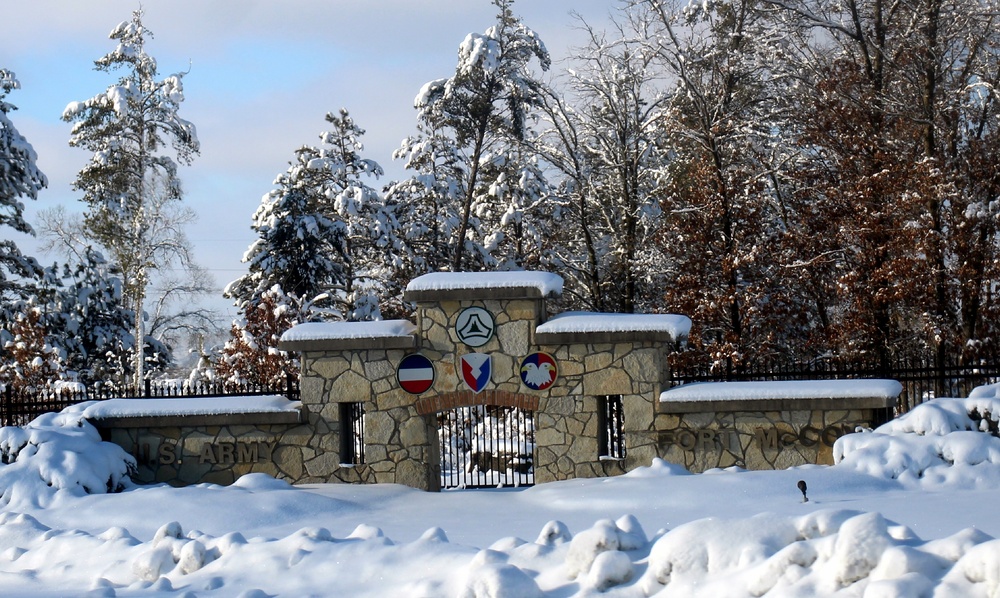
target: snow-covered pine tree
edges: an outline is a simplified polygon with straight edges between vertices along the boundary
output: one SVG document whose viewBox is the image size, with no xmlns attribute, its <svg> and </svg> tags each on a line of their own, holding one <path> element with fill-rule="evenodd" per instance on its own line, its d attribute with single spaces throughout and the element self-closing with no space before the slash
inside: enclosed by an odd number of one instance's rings
<svg viewBox="0 0 1000 598">
<path fill-rule="evenodd" d="M 65 358 L 66 368 L 78 381 L 88 384 L 98 382 L 127 385 L 133 368 L 128 356 L 134 347 L 133 329 L 135 314 L 123 304 L 121 273 L 97 251 L 87 247 L 82 256 L 82 261 L 74 266 L 64 265 L 61 269 L 54 265 L 46 270 L 46 283 L 39 288 L 39 300 L 44 301 L 45 313 L 43 320 L 50 344 L 60 349 Z M 169 361 L 169 349 L 158 343 L 148 343 L 147 348 L 147 361 L 157 363 Z"/>
<path fill-rule="evenodd" d="M 314 300 L 342 276 L 342 268 L 333 257 L 333 245 L 343 233 L 340 226 L 318 210 L 318 200 L 315 190 L 301 181 L 297 175 L 303 171 L 305 165 L 301 158 L 275 181 L 277 188 L 265 195 L 253 217 L 252 228 L 258 236 L 245 253 L 243 261 L 248 264 L 248 272 L 227 286 L 225 296 L 234 300 L 237 306 L 252 305 L 260 301 L 262 296 L 275 286 L 292 295 Z"/>
<path fill-rule="evenodd" d="M 33 234 L 33 230 L 23 217 L 24 206 L 22 199 L 36 199 L 38 191 L 47 185 L 47 180 L 36 164 L 37 155 L 30 143 L 18 132 L 8 115 L 17 108 L 5 100 L 11 91 L 19 88 L 19 83 L 12 71 L 0 67 L 0 225 L 8 226 L 20 233 Z M 23 254 L 12 240 L 3 238 L 0 242 L 0 306 L 0 322 L 4 319 L 6 308 L 12 301 L 23 296 L 23 280 L 34 279 L 41 275 L 41 269 L 36 260 Z"/>
<path fill-rule="evenodd" d="M 230 284 L 224 292 L 240 306 L 252 306 L 275 286 L 298 301 L 327 308 L 314 317 L 331 318 L 335 308 L 343 318 L 353 320 L 379 319 L 379 302 L 400 294 L 391 284 L 393 270 L 399 267 L 402 244 L 395 236 L 398 225 L 393 211 L 387 207 L 378 191 L 365 182 L 364 178 L 381 176 L 383 170 L 376 162 L 360 157 L 362 131 L 344 109 L 337 114 L 326 114 L 326 120 L 333 129 L 320 135 L 321 147 L 304 146 L 297 150 L 295 161 L 275 181 L 276 188 L 266 195 L 253 218 L 252 228 L 259 237 L 248 249 L 243 261 L 248 263 L 248 273 Z"/>
<path fill-rule="evenodd" d="M 497 270 L 539 269 L 551 265 L 550 255 L 554 235 L 552 214 L 555 209 L 547 178 L 541 160 L 527 144 L 512 146 L 500 162 L 493 165 L 495 173 L 488 176 L 492 181 L 488 193 L 493 202 L 481 204 L 477 217 L 489 234 L 485 239 L 484 248 L 496 263 Z"/>
<path fill-rule="evenodd" d="M 401 206 L 400 218 L 406 237 L 416 250 L 433 249 L 436 253 L 444 241 L 449 251 L 448 266 L 451 270 L 476 269 L 495 263 L 487 249 L 488 239 L 500 229 L 500 221 L 508 208 L 490 193 L 502 172 L 508 180 L 523 167 L 512 162 L 521 157 L 515 146 L 523 142 L 532 110 L 539 104 L 541 85 L 529 66 L 536 60 L 543 71 L 550 67 L 549 54 L 538 36 L 512 13 L 513 0 L 493 0 L 499 11 L 496 24 L 482 34 L 470 33 L 459 47 L 458 65 L 453 76 L 426 83 L 414 101 L 419 120 L 418 134 L 407 138 L 396 153 L 415 174 L 411 179 L 393 184 L 387 194 Z M 434 213 L 446 220 L 434 228 L 419 220 L 418 214 Z M 439 255 L 418 255 L 417 259 L 433 268 L 438 268 Z M 457 199 L 458 206 L 449 205 Z"/>
<path fill-rule="evenodd" d="M 85 101 L 69 103 L 63 114 L 63 120 L 73 123 L 70 145 L 94 152 L 90 161 L 78 174 L 73 188 L 83 192 L 83 200 L 88 206 L 84 224 L 89 237 L 105 249 L 122 271 L 127 306 L 136 312 L 134 335 L 143 347 L 146 341 L 145 320 L 142 316 L 151 271 L 174 258 L 172 243 L 152 244 L 149 232 L 153 225 L 149 208 L 157 196 L 162 203 L 182 200 L 182 193 L 177 163 L 189 164 L 200 150 L 194 125 L 179 116 L 179 108 L 184 98 L 181 72 L 159 79 L 156 60 L 146 52 L 145 43 L 153 35 L 142 23 L 142 10 L 135 10 L 130 19 L 116 26 L 109 37 L 118 43 L 115 49 L 95 62 L 95 70 L 110 73 L 122 71 L 120 79 L 105 91 Z M 138 386 L 144 377 L 144 350 L 134 350 L 134 383 Z"/>
<path fill-rule="evenodd" d="M 386 198 L 397 210 L 402 235 L 407 247 L 406 260 L 400 273 L 400 283 L 428 272 L 446 270 L 454 251 L 461 214 L 461 199 L 460 188 L 455 182 L 463 176 L 463 160 L 450 139 L 441 131 L 436 130 L 423 123 L 418 123 L 418 133 L 404 141 L 403 146 L 394 152 L 393 159 L 403 159 L 405 168 L 415 173 L 412 177 L 391 183 L 386 190 Z M 490 256 L 476 245 L 477 252 L 472 261 L 479 263 L 487 262 Z M 478 227 L 478 220 L 473 219 L 470 225 Z"/>
<path fill-rule="evenodd" d="M 381 166 L 375 161 L 361 157 L 363 130 L 353 120 L 345 108 L 336 114 L 328 113 L 325 118 L 332 129 L 320 135 L 321 147 L 303 149 L 308 168 L 316 178 L 322 194 L 320 209 L 336 222 L 341 233 L 335 246 L 335 256 L 342 269 L 342 279 L 328 289 L 347 320 L 355 321 L 381 319 L 380 305 L 396 301 L 402 290 L 394 281 L 398 280 L 396 273 L 402 265 L 403 244 L 397 235 L 399 226 L 394 210 L 387 205 L 380 192 L 365 182 L 366 178 L 376 179 L 384 174 Z"/>
</svg>

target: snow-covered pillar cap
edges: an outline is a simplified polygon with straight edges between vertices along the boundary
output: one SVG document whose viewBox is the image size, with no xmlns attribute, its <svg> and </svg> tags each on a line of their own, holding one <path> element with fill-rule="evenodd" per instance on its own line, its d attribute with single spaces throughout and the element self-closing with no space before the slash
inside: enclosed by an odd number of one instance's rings
<svg viewBox="0 0 1000 598">
<path fill-rule="evenodd" d="M 443 272 L 426 274 L 412 280 L 408 285 L 404 294 L 404 300 L 414 302 L 429 302 L 495 299 L 512 299 L 556 297 L 562 294 L 563 278 L 553 273 L 538 271 L 505 271 L 503 272 Z"/>
</svg>

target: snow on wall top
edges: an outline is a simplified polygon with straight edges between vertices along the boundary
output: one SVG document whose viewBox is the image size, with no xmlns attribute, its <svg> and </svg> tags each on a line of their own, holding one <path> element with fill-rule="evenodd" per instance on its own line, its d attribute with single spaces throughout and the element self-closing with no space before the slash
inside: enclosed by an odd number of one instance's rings
<svg viewBox="0 0 1000 598">
<path fill-rule="evenodd" d="M 100 401 L 83 403 L 69 407 L 65 412 L 78 411 L 87 419 L 102 419 L 124 417 L 215 415 L 225 415 L 255 413 L 279 413 L 296 411 L 301 405 L 301 401 L 292 401 L 281 395 L 265 395 L 263 396 L 250 396 L 151 398 L 108 399 Z"/>
<path fill-rule="evenodd" d="M 902 391 L 902 385 L 895 380 L 877 379 L 863 380 L 819 380 L 748 382 L 719 382 L 687 384 L 664 391 L 660 396 L 660 402 L 728 401 L 733 400 L 774 399 L 841 398 L 863 397 L 868 398 L 896 398 Z"/>
<path fill-rule="evenodd" d="M 561 295 L 563 288 L 563 279 L 554 273 L 537 271 L 504 271 L 502 272 L 441 272 L 425 274 L 414 279 L 407 285 L 406 291 L 440 291 L 505 288 L 537 288 L 542 296 Z"/>
<path fill-rule="evenodd" d="M 416 332 L 416 325 L 407 320 L 388 320 L 384 321 L 354 322 L 313 322 L 299 324 L 283 333 L 280 340 L 284 342 L 293 342 L 317 340 L 360 339 L 410 336 Z"/>
<path fill-rule="evenodd" d="M 675 339 L 687 336 L 691 326 L 691 319 L 685 316 L 670 314 L 632 314 L 589 312 L 566 312 L 555 316 L 537 327 L 536 332 L 549 334 L 558 333 L 640 332 L 667 332 Z"/>
</svg>

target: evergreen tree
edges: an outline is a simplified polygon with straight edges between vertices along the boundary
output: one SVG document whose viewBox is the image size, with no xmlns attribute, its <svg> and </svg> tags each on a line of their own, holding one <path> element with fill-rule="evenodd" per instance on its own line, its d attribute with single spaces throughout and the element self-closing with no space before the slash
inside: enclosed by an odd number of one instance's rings
<svg viewBox="0 0 1000 598">
<path fill-rule="evenodd" d="M 353 120 L 345 108 L 337 114 L 328 113 L 325 118 L 332 130 L 321 135 L 322 147 L 303 150 L 321 192 L 320 209 L 336 222 L 339 232 L 333 247 L 341 272 L 341 277 L 330 289 L 338 306 L 348 321 L 381 319 L 380 303 L 388 303 L 403 290 L 393 283 L 395 271 L 402 265 L 401 253 L 403 246 L 397 235 L 399 226 L 393 209 L 384 200 L 380 192 L 366 183 L 365 178 L 379 178 L 383 173 L 381 166 L 372 160 L 361 157 L 363 131 Z"/>
<path fill-rule="evenodd" d="M 459 61 L 453 76 L 427 83 L 416 97 L 420 133 L 405 140 L 395 156 L 405 158 L 407 167 L 417 172 L 411 180 L 393 185 L 388 193 L 400 206 L 407 238 L 434 250 L 447 242 L 450 270 L 476 269 L 496 262 L 488 255 L 501 225 L 501 216 L 509 211 L 490 193 L 502 175 L 509 181 L 526 165 L 517 146 L 524 141 L 532 110 L 540 103 L 541 85 L 529 67 L 536 58 L 543 71 L 550 67 L 550 56 L 538 36 L 512 14 L 512 0 L 493 0 L 499 11 L 496 24 L 482 34 L 470 33 L 459 47 Z M 447 221 L 430 229 L 415 215 L 430 212 L 445 217 Z M 439 257 L 432 254 L 422 260 L 435 268 Z M 425 234 L 434 234 L 434 239 L 421 243 L 417 240 Z"/>
<path fill-rule="evenodd" d="M 360 157 L 362 131 L 344 109 L 337 115 L 327 113 L 326 118 L 333 130 L 320 134 L 321 147 L 304 146 L 297 150 L 295 160 L 275 182 L 278 187 L 266 195 L 254 216 L 252 227 L 259 237 L 251 246 L 244 257 L 250 272 L 227 286 L 226 296 L 235 299 L 238 305 L 252 307 L 276 285 L 285 293 L 315 305 L 333 307 L 345 318 L 355 320 L 380 318 L 379 302 L 399 293 L 390 283 L 392 270 L 401 262 L 396 256 L 402 245 L 395 237 L 398 226 L 392 210 L 386 207 L 379 192 L 364 182 L 364 177 L 379 177 L 383 171 L 376 162 Z"/>
<path fill-rule="evenodd" d="M 60 349 L 65 359 L 65 368 L 79 381 L 89 384 L 93 382 L 128 383 L 131 365 L 127 356 L 134 347 L 133 329 L 135 313 L 124 306 L 120 272 L 97 251 L 87 247 L 81 263 L 73 267 L 66 265 L 61 268 L 54 266 L 46 270 L 47 283 L 39 289 L 39 299 L 45 302 L 45 314 L 43 321 L 50 344 Z M 164 363 L 170 359 L 169 349 L 154 342 L 147 344 L 147 362 Z"/>
<path fill-rule="evenodd" d="M 62 118 L 73 123 L 70 145 L 94 152 L 91 160 L 78 174 L 73 188 L 83 192 L 83 200 L 88 206 L 84 222 L 88 236 L 108 251 L 111 258 L 122 270 L 126 303 L 136 313 L 134 337 L 141 340 L 134 353 L 134 383 L 139 386 L 144 376 L 146 332 L 143 308 L 150 279 L 150 272 L 175 257 L 179 246 L 174 238 L 157 240 L 151 233 L 156 227 L 154 206 L 181 200 L 182 192 L 177 172 L 178 161 L 188 165 L 200 149 L 194 126 L 177 115 L 183 98 L 182 72 L 159 79 L 156 60 L 146 52 L 145 43 L 153 34 L 142 24 L 142 10 L 136 10 L 131 19 L 116 26 L 109 37 L 118 44 L 114 50 L 95 62 L 95 69 L 102 72 L 123 72 L 117 83 L 87 101 L 69 103 Z M 163 151 L 169 146 L 173 152 Z"/>
<path fill-rule="evenodd" d="M 38 191 L 47 185 L 47 179 L 36 166 L 37 155 L 31 145 L 16 129 L 9 116 L 17 107 L 6 101 L 7 94 L 20 87 L 13 72 L 0 67 L 0 226 L 8 226 L 19 233 L 34 234 L 32 228 L 23 218 L 24 206 L 22 199 L 36 199 Z M 4 306 L 0 311 L 0 321 L 8 303 L 23 295 L 23 280 L 37 278 L 42 270 L 34 259 L 23 255 L 14 242 L 4 238 L 0 242 L 0 301 Z"/>
</svg>

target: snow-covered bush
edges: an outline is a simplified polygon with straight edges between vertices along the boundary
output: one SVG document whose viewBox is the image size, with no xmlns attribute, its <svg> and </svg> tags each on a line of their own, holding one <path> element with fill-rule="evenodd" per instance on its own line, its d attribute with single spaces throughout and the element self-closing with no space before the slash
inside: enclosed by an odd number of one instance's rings
<svg viewBox="0 0 1000 598">
<path fill-rule="evenodd" d="M 69 412 L 44 414 L 23 427 L 4 427 L 0 429 L 0 504 L 42 506 L 62 491 L 75 495 L 119 492 L 130 486 L 136 465 L 135 459 L 115 444 L 102 441 L 97 430 L 77 413 Z"/>
<path fill-rule="evenodd" d="M 631 558 L 623 552 L 644 549 L 648 544 L 647 536 L 636 518 L 631 515 L 624 515 L 615 522 L 608 519 L 597 521 L 594 526 L 581 532 L 572 538 L 566 554 L 565 566 L 567 576 L 571 579 L 577 579 L 601 591 L 629 580 L 633 573 Z M 547 542 L 552 535 L 553 523 L 549 523 L 539 538 L 539 543 Z"/>
<path fill-rule="evenodd" d="M 999 478 L 981 475 L 985 469 L 995 469 L 1000 474 L 1000 434 L 997 429 L 1000 418 L 1000 399 L 996 396 L 998 388 L 994 385 L 975 389 L 967 399 L 941 398 L 922 403 L 904 415 L 881 426 L 875 430 L 846 435 L 838 439 L 834 447 L 834 459 L 839 466 L 850 467 L 871 475 L 915 483 L 948 481 L 955 482 L 967 479 L 969 483 L 981 486 Z"/>
</svg>

